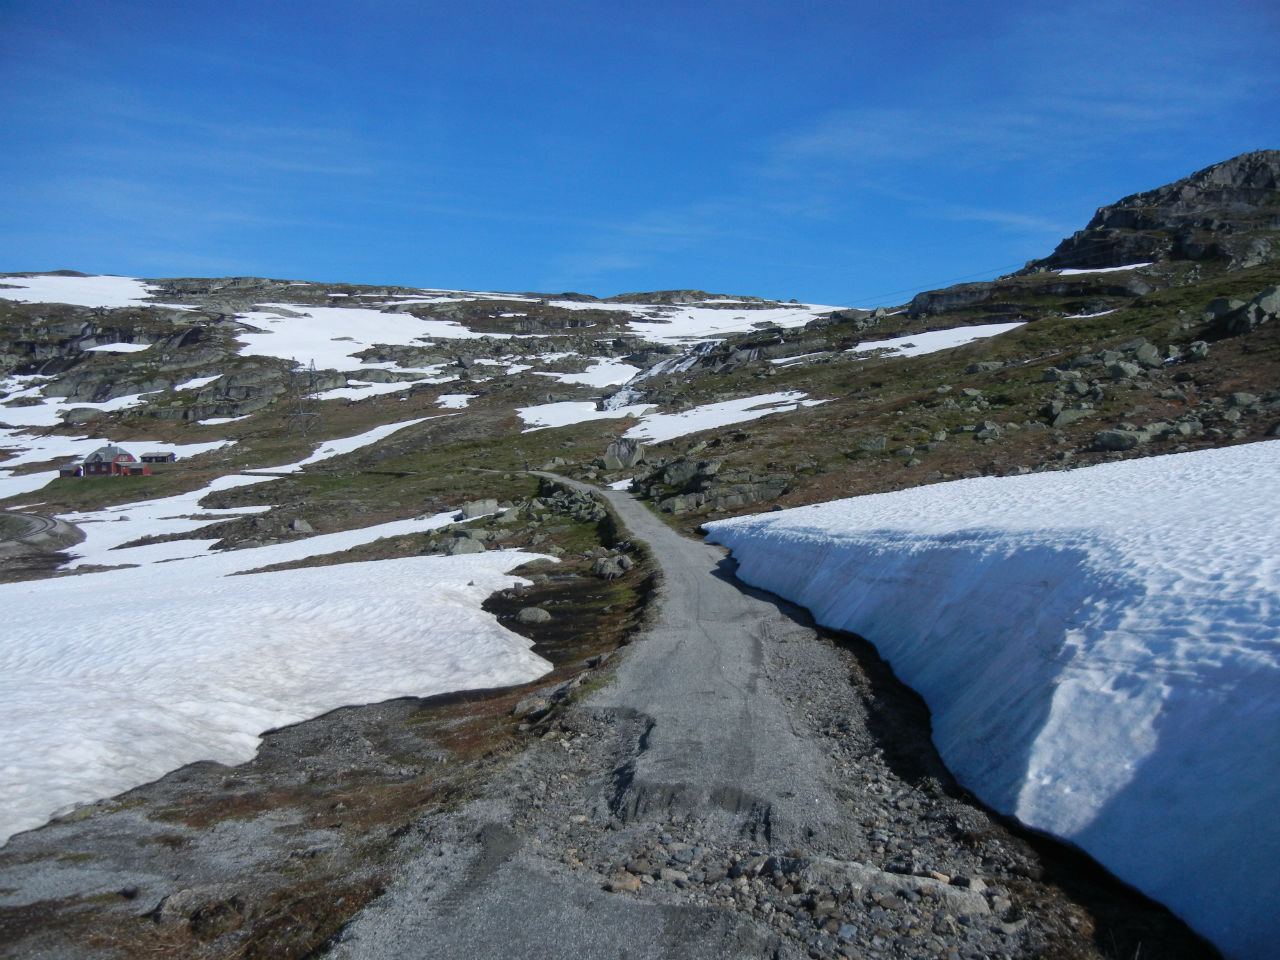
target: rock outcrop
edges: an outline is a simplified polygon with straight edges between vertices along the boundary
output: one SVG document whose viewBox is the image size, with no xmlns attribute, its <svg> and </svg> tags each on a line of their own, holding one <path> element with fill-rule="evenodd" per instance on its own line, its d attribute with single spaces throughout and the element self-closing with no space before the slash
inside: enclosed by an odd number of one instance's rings
<svg viewBox="0 0 1280 960">
<path fill-rule="evenodd" d="M 604 469 L 612 471 L 626 470 L 635 467 L 643 457 L 643 446 L 638 440 L 625 438 L 617 438 L 608 445 L 603 461 Z"/>
<path fill-rule="evenodd" d="M 1028 263 L 1027 270 L 1074 268 L 1102 268 L 1167 259 L 1200 261 L 1221 260 L 1236 268 L 1253 266 L 1280 256 L 1280 177 L 1280 150 L 1262 150 L 1245 154 L 1198 171 L 1186 178 L 1158 188 L 1133 195 L 1099 209 L 1085 229 L 1062 241 L 1050 257 Z"/>
</svg>

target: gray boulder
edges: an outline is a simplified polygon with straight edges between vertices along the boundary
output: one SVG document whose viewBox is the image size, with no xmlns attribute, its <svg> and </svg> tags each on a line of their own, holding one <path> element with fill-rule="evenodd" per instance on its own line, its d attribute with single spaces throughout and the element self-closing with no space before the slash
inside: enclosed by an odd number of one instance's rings
<svg viewBox="0 0 1280 960">
<path fill-rule="evenodd" d="M 544 609 L 537 607 L 524 607 L 516 614 L 516 622 L 523 624 L 538 624 L 548 622 L 552 619 L 551 615 Z"/>
<path fill-rule="evenodd" d="M 1253 303 L 1266 314 L 1273 316 L 1280 314 L 1280 285 L 1273 285 L 1265 290 L 1253 299 Z"/>
<path fill-rule="evenodd" d="M 1197 340 L 1189 345 L 1184 355 L 1183 359 L 1190 361 L 1196 361 L 1205 359 L 1208 355 L 1209 351 L 1209 345 L 1204 341 Z"/>
<path fill-rule="evenodd" d="M 1204 321 L 1215 323 L 1220 332 L 1233 336 L 1248 333 L 1280 314 L 1280 286 L 1274 285 L 1265 289 L 1247 303 L 1236 300 L 1216 299 L 1207 306 L 1204 315 Z"/>
<path fill-rule="evenodd" d="M 1245 306 L 1245 301 L 1237 299 L 1224 297 L 1219 297 L 1210 301 L 1203 312 L 1202 319 L 1204 323 L 1213 323 L 1239 310 Z"/>
<path fill-rule="evenodd" d="M 460 512 L 463 519 L 470 519 L 496 513 L 498 508 L 497 500 L 493 498 L 488 498 L 479 500 L 466 502 L 460 508 Z"/>
<path fill-rule="evenodd" d="M 664 484 L 671 487 L 682 487 L 694 478 L 698 472 L 698 467 L 696 462 L 688 460 L 682 460 L 671 464 L 664 468 L 661 479 Z"/>
<path fill-rule="evenodd" d="M 592 566 L 592 573 L 596 576 L 608 579 L 615 579 L 624 573 L 625 569 L 619 561 L 626 558 L 603 557 L 595 560 Z"/>
<path fill-rule="evenodd" d="M 1155 345 L 1148 342 L 1138 347 L 1134 353 L 1134 358 L 1138 364 L 1149 369 L 1153 369 L 1162 367 L 1164 363 L 1164 359 Z"/>
<path fill-rule="evenodd" d="M 633 468 L 643 457 L 643 447 L 637 439 L 619 438 L 614 440 L 609 444 L 604 457 L 604 465 L 606 470 L 623 470 Z"/>
<path fill-rule="evenodd" d="M 1141 373 L 1141 368 L 1136 364 L 1125 361 L 1117 361 L 1108 364 L 1106 368 L 1109 376 L 1114 380 L 1129 379 L 1136 377 Z"/>
<path fill-rule="evenodd" d="M 1148 439 L 1143 432 L 1131 430 L 1109 429 L 1098 432 L 1094 437 L 1095 446 L 1099 449 L 1109 451 L 1123 451 L 1136 448 Z"/>
</svg>

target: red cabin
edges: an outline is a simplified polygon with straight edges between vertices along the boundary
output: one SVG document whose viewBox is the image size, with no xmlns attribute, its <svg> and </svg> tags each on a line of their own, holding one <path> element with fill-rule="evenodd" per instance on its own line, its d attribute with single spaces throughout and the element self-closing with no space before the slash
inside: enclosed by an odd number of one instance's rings
<svg viewBox="0 0 1280 960">
<path fill-rule="evenodd" d="M 134 456 L 122 448 L 114 445 L 107 445 L 96 450 L 84 458 L 83 462 L 70 464 L 60 470 L 60 476 L 106 476 L 151 475 L 151 469 L 149 464 L 138 462 Z"/>
</svg>

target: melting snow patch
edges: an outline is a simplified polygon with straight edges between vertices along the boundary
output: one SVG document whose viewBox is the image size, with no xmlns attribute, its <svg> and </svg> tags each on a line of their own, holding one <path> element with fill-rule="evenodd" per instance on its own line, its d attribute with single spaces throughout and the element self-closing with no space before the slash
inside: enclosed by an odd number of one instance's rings
<svg viewBox="0 0 1280 960">
<path fill-rule="evenodd" d="M 298 472 L 305 466 L 348 453 L 376 442 L 400 430 L 417 424 L 431 418 L 417 418 L 411 420 L 381 425 L 363 433 L 349 437 L 324 441 L 318 449 L 310 456 L 293 464 L 270 468 L 270 473 Z"/>
<path fill-rule="evenodd" d="M 64 276 L 38 275 L 27 277 L 0 277 L 0 298 L 26 302 L 49 303 L 62 303 L 79 306 L 109 308 L 134 306 L 146 302 L 151 295 L 151 288 L 141 280 L 115 276 Z"/>
<path fill-rule="evenodd" d="M 207 376 L 195 378 L 173 386 L 173 391 L 190 390 L 198 390 L 220 379 L 220 375 Z"/>
<path fill-rule="evenodd" d="M 1097 274 L 1127 271 L 1151 266 L 1153 262 L 1143 262 L 1134 264 L 1112 267 L 1086 269 L 1078 268 L 1066 268 L 1060 269 L 1054 272 L 1062 276 L 1069 276 L 1089 274 Z"/>
<path fill-rule="evenodd" d="M 466 408 L 470 400 L 474 399 L 478 395 L 468 394 L 442 394 L 437 397 L 436 402 L 439 407 L 446 409 L 455 409 L 460 410 Z"/>
<path fill-rule="evenodd" d="M 227 577 L 200 570 L 201 559 L 89 575 L 0 586 L 0 599 L 10 625 L 0 658 L 0 840 L 40 824 L 61 808 L 124 791 L 197 759 L 237 764 L 253 757 L 262 731 L 307 719 L 343 705 L 525 682 L 542 675 L 550 665 L 530 651 L 531 642 L 507 630 L 478 608 L 487 595 L 523 581 L 504 572 L 532 557 L 513 550 L 454 557 L 419 557 Z M 241 564 L 261 551 L 239 551 Z"/>
<path fill-rule="evenodd" d="M 960 327 L 946 330 L 912 334 L 886 340 L 860 343 L 846 352 L 858 354 L 880 351 L 896 356 L 909 357 L 925 355 L 1001 334 L 1025 324 L 1018 322 L 1011 322 Z"/>
<path fill-rule="evenodd" d="M 527 425 L 522 432 L 530 432 L 534 430 L 571 425 L 598 419 L 607 419 L 639 416 L 643 412 L 652 408 L 652 404 L 639 404 L 623 406 L 611 409 L 598 409 L 594 401 L 562 401 L 520 408 L 516 412 Z"/>
<path fill-rule="evenodd" d="M 551 371 L 534 371 L 540 375 L 551 377 L 561 382 L 571 384 L 580 384 L 597 387 L 602 387 L 625 383 L 642 371 L 638 368 L 612 357 L 596 362 L 580 373 L 563 373 Z"/>
<path fill-rule="evenodd" d="M 1117 312 L 1116 308 L 1093 313 L 1070 315 L 1065 315 L 1062 319 L 1087 319 L 1099 317 L 1111 314 Z"/>
<path fill-rule="evenodd" d="M 733 549 L 742 579 L 809 607 L 820 623 L 867 636 L 931 707 L 936 745 L 959 779 L 995 808 L 1080 845 L 1121 877 L 1172 908 L 1231 957 L 1269 957 L 1279 931 L 1280 876 L 1273 867 L 1280 858 L 1280 775 L 1274 761 L 1280 742 L 1280 529 L 1273 516 L 1280 494 L 1280 442 L 1264 442 L 1050 473 L 960 481 L 707 524 L 711 539 Z"/>
<path fill-rule="evenodd" d="M 86 352 L 123 353 L 132 353 L 145 351 L 150 348 L 151 344 L 122 343 L 111 343 L 98 345 L 86 348 Z"/>
<path fill-rule="evenodd" d="M 799 391 L 787 391 L 709 404 L 678 413 L 668 414 L 657 413 L 645 415 L 640 423 L 625 432 L 624 437 L 652 442 L 662 442 L 704 430 L 752 420 L 774 413 L 792 411 L 802 406 L 814 406 L 827 401 L 805 399 L 806 394 Z"/>
<path fill-rule="evenodd" d="M 801 326 L 820 316 L 842 308 L 807 304 L 796 304 L 787 306 L 737 310 L 692 305 L 658 307 L 659 316 L 651 320 L 633 320 L 628 325 L 631 330 L 650 340 L 661 342 L 685 343 L 707 337 L 723 337 L 756 329 L 762 326 L 776 326 L 786 328 Z M 643 305 L 629 305 L 627 309 L 650 312 L 654 307 Z"/>
<path fill-rule="evenodd" d="M 369 307 L 320 307 L 284 304 L 272 304 L 239 316 L 262 331 L 239 333 L 236 338 L 246 343 L 244 355 L 256 355 L 298 360 L 304 363 L 314 362 L 318 369 L 355 369 L 361 364 L 353 356 L 376 344 L 409 345 L 425 337 L 448 339 L 476 338 L 482 336 L 453 321 L 424 320 L 405 313 L 387 313 Z M 488 334 L 493 338 L 506 337 L 502 334 Z"/>
</svg>

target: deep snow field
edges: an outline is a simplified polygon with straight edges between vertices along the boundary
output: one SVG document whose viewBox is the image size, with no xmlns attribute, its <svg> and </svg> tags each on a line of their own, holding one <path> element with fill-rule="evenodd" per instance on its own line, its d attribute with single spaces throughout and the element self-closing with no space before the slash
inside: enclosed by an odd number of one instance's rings
<svg viewBox="0 0 1280 960">
<path fill-rule="evenodd" d="M 1280 498 L 1280 442 L 1264 442 L 1047 473 L 956 481 L 706 524 L 711 540 L 731 548 L 742 579 L 807 607 L 821 624 L 865 636 L 930 706 L 937 749 L 961 781 L 994 808 L 1079 845 L 1123 879 L 1164 903 L 1231 957 L 1271 957 L 1280 932 L 1280 825 L 1280 529 L 1274 513 Z"/>
</svg>

